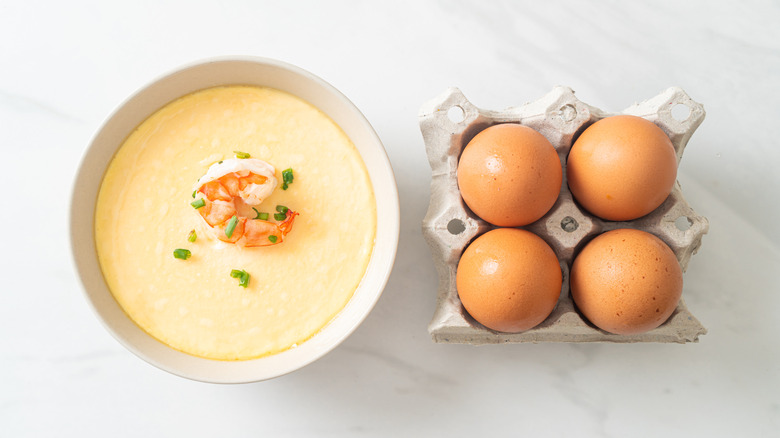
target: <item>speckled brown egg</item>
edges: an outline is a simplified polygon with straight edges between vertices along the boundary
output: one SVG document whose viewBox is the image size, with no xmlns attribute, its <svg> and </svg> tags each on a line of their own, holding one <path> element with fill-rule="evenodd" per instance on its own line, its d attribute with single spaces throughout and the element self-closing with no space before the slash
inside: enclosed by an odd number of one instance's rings
<svg viewBox="0 0 780 438">
<path fill-rule="evenodd" d="M 562 275 L 559 263 L 554 252 L 546 242 L 534 234 L 524 230 L 508 228 L 500 228 L 489 231 L 477 238 L 465 250 L 458 265 L 456 278 L 458 294 L 465 309 L 476 321 L 493 330 L 512 333 L 527 330 L 541 323 L 550 315 L 558 300 L 562 284 Z"/>
<path fill-rule="evenodd" d="M 588 243 L 574 260 L 570 277 L 571 294 L 579 310 L 588 320 L 601 329 L 615 334 L 628 335 L 649 331 L 664 323 L 674 311 L 681 296 L 683 283 L 682 270 L 674 253 L 664 242 L 650 233 L 633 229 L 618 229 L 601 234 Z"/>
<path fill-rule="evenodd" d="M 588 211 L 604 219 L 618 221 L 632 220 L 644 216 L 659 207 L 669 195 L 676 180 L 677 168 L 676 153 L 668 136 L 652 122 L 636 116 L 622 115 L 602 119 L 586 129 L 572 146 L 567 162 L 567 177 L 569 187 L 575 199 Z"/>
<path fill-rule="evenodd" d="M 474 213 L 486 221 L 499 226 L 523 226 L 538 220 L 553 206 L 559 194 L 562 182 L 562 166 L 556 151 L 550 142 L 542 135 L 531 128 L 517 124 L 498 124 L 490 127 L 478 133 L 464 149 L 459 161 L 457 173 L 458 184 L 463 200 Z"/>
</svg>

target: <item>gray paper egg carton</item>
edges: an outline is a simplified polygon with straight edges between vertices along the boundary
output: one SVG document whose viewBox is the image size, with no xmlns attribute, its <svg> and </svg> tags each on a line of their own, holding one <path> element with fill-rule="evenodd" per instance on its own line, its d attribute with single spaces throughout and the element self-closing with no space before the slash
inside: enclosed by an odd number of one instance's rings
<svg viewBox="0 0 780 438">
<path fill-rule="evenodd" d="M 431 194 L 429 208 L 423 222 L 423 234 L 431 249 L 440 280 L 436 310 L 428 329 L 435 342 L 476 344 L 534 342 L 649 342 L 676 343 L 695 342 L 707 331 L 688 310 L 682 298 L 668 321 L 652 331 L 630 336 L 610 334 L 593 326 L 577 312 L 569 292 L 569 271 L 575 253 L 590 239 L 603 232 L 618 228 L 636 228 L 655 234 L 672 248 L 685 272 L 691 257 L 699 248 L 709 226 L 706 218 L 698 215 L 685 200 L 678 181 L 665 203 L 648 215 L 634 221 L 620 222 L 605 221 L 590 214 L 575 203 L 567 185 L 565 167 L 562 188 L 556 203 L 543 218 L 523 228 L 540 236 L 554 249 L 563 270 L 563 285 L 559 300 L 551 315 L 540 325 L 524 332 L 512 334 L 493 331 L 476 322 L 463 308 L 456 290 L 456 268 L 463 250 L 473 239 L 494 227 L 471 212 L 461 198 L 457 183 L 457 165 L 462 148 L 481 130 L 498 123 L 518 123 L 533 128 L 545 136 L 556 149 L 563 165 L 576 136 L 595 121 L 613 115 L 578 100 L 570 88 L 558 86 L 539 100 L 501 111 L 477 109 L 457 88 L 452 88 L 423 105 L 419 114 L 419 121 L 432 171 Z M 654 122 L 671 138 L 679 162 L 688 141 L 706 116 L 702 105 L 695 102 L 680 88 L 670 88 L 655 97 L 626 109 L 621 113 L 639 116 Z M 672 109 L 681 104 L 689 110 L 688 118 L 679 120 L 672 116 Z"/>
</svg>

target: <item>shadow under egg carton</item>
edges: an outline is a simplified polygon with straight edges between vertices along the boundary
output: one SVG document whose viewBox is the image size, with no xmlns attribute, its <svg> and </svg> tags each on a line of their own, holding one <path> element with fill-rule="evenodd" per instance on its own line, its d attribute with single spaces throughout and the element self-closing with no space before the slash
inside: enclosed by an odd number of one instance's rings
<svg viewBox="0 0 780 438">
<path fill-rule="evenodd" d="M 419 114 L 419 121 L 432 171 L 431 194 L 429 209 L 423 221 L 423 235 L 431 248 L 440 280 L 436 310 L 428 329 L 435 342 L 478 344 L 528 342 L 651 342 L 674 343 L 696 342 L 707 331 L 688 310 L 682 298 L 669 319 L 656 329 L 637 335 L 615 335 L 596 328 L 579 314 L 569 292 L 569 270 L 577 251 L 596 235 L 616 228 L 634 228 L 653 233 L 671 247 L 684 271 L 709 227 L 707 219 L 696 214 L 684 198 L 678 181 L 666 201 L 650 214 L 635 220 L 622 222 L 605 221 L 588 213 L 575 202 L 567 185 L 565 167 L 566 159 L 575 137 L 595 121 L 613 115 L 579 101 L 569 87 L 557 87 L 539 100 L 501 111 L 482 110 L 473 105 L 458 89 L 452 88 L 423 105 Z M 490 126 L 502 123 L 518 123 L 535 129 L 547 138 L 555 148 L 564 167 L 562 188 L 556 203 L 544 217 L 524 228 L 537 234 L 553 248 L 560 262 L 563 274 L 563 284 L 559 301 L 550 316 L 538 326 L 520 333 L 503 333 L 487 329 L 472 318 L 461 305 L 456 288 L 456 269 L 462 252 L 473 239 L 494 227 L 471 212 L 461 198 L 457 183 L 457 167 L 461 151 L 477 133 Z M 622 114 L 636 115 L 652 121 L 668 135 L 675 149 L 679 165 L 686 144 L 705 116 L 703 106 L 693 101 L 681 88 L 670 88 L 653 98 L 627 108 Z M 679 104 L 688 109 L 687 116 L 675 117 Z"/>
</svg>

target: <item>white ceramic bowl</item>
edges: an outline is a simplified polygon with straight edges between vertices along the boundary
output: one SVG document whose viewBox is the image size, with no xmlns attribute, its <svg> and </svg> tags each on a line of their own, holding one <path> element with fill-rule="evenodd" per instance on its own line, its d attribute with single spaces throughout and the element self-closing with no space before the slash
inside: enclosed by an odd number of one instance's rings
<svg viewBox="0 0 780 438">
<path fill-rule="evenodd" d="M 318 359 L 337 346 L 359 326 L 377 302 L 389 277 L 395 257 L 399 234 L 399 210 L 397 189 L 392 169 L 382 143 L 365 117 L 343 94 L 321 79 L 297 67 L 271 59 L 248 57 L 230 57 L 199 62 L 177 70 L 153 82 L 133 95 L 110 116 L 97 133 L 82 160 L 73 188 L 70 217 L 70 234 L 74 260 L 88 300 L 109 332 L 130 351 L 153 365 L 177 375 L 195 380 L 218 383 L 238 383 L 265 380 L 294 371 Z M 94 215 L 98 191 L 107 166 L 124 140 L 136 126 L 164 105 L 184 95 L 210 87 L 230 84 L 244 84 L 270 87 L 296 95 L 317 107 L 337 123 L 355 144 L 369 172 L 377 204 L 377 231 L 375 244 L 367 270 L 358 288 L 347 305 L 329 324 L 313 337 L 297 347 L 274 355 L 246 361 L 219 361 L 192 356 L 173 349 L 153 338 L 133 323 L 116 302 L 104 281 L 97 257 L 94 233 Z"/>
</svg>

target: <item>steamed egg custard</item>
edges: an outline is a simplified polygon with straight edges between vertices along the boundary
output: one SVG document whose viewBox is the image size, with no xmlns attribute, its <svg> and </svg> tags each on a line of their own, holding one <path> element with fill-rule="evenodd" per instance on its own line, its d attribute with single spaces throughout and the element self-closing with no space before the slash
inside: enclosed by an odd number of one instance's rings
<svg viewBox="0 0 780 438">
<path fill-rule="evenodd" d="M 272 354 L 297 346 L 320 331 L 345 307 L 362 279 L 372 252 L 376 231 L 376 203 L 367 170 L 356 148 L 338 125 L 311 104 L 280 90 L 249 86 L 225 86 L 203 90 L 175 100 L 153 114 L 129 135 L 110 163 L 100 188 L 95 215 L 95 237 L 99 260 L 107 285 L 126 314 L 147 333 L 175 349 L 197 356 L 223 360 L 245 360 Z"/>
</svg>

